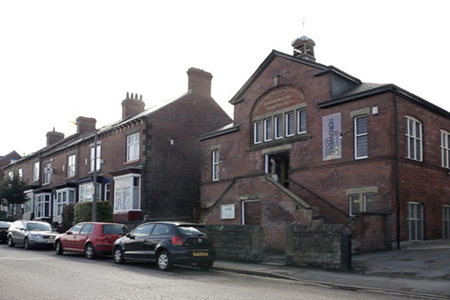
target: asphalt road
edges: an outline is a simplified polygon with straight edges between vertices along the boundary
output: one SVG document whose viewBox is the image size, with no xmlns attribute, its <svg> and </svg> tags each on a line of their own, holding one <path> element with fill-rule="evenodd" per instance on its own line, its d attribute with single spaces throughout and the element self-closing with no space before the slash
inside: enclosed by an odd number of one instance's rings
<svg viewBox="0 0 450 300">
<path fill-rule="evenodd" d="M 123 265 L 115 265 L 111 258 L 103 257 L 93 260 L 86 259 L 83 255 L 75 254 L 65 254 L 59 257 L 53 251 L 45 250 L 32 250 L 28 251 L 21 248 L 10 248 L 4 244 L 0 244 L 0 280 L 1 284 L 0 299 L 14 300 L 41 299 L 71 299 L 127 299 L 196 299 L 275 299 L 279 300 L 288 299 L 331 299 L 335 300 L 346 299 L 356 300 L 361 299 L 367 300 L 376 299 L 406 299 L 386 294 L 374 294 L 357 291 L 339 290 L 326 287 L 307 285 L 290 281 L 241 275 L 216 271 L 204 271 L 194 268 L 175 267 L 171 272 L 163 272 L 158 270 L 154 264 L 129 263 Z"/>
</svg>

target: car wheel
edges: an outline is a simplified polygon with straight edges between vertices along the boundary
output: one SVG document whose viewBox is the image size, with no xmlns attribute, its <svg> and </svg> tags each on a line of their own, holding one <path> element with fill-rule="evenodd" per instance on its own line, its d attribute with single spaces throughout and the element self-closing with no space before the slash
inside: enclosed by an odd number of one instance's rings
<svg viewBox="0 0 450 300">
<path fill-rule="evenodd" d="M 32 249 L 31 248 L 28 238 L 27 237 L 24 239 L 24 243 L 23 245 L 24 249 L 28 250 Z"/>
<path fill-rule="evenodd" d="M 94 259 L 96 256 L 96 252 L 93 245 L 94 244 L 88 243 L 85 247 L 84 253 L 87 258 L 90 259 Z"/>
<path fill-rule="evenodd" d="M 12 238 L 10 235 L 8 238 L 8 246 L 10 247 L 14 247 L 14 243 Z"/>
<path fill-rule="evenodd" d="M 213 264 L 213 262 L 203 262 L 201 263 L 197 263 L 197 265 L 200 269 L 204 270 L 208 270 L 212 268 Z"/>
<path fill-rule="evenodd" d="M 164 251 L 162 251 L 158 254 L 157 259 L 157 266 L 159 270 L 164 271 L 169 271 L 172 266 L 172 261 L 170 256 L 168 252 Z"/>
<path fill-rule="evenodd" d="M 125 263 L 125 261 L 123 251 L 121 248 L 122 247 L 117 247 L 114 249 L 113 256 L 114 262 L 117 264 L 121 264 Z"/>
<path fill-rule="evenodd" d="M 63 249 L 61 241 L 57 240 L 59 241 L 56 241 L 55 248 L 56 254 L 58 255 L 62 255 L 63 253 Z"/>
</svg>

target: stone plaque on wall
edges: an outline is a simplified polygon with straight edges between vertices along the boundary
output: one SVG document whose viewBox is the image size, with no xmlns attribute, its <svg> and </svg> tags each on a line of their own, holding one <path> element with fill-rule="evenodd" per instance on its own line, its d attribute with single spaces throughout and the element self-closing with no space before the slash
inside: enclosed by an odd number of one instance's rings
<svg viewBox="0 0 450 300">
<path fill-rule="evenodd" d="M 227 204 L 225 205 L 221 205 L 220 209 L 221 219 L 235 219 L 235 205 L 233 204 Z"/>
</svg>

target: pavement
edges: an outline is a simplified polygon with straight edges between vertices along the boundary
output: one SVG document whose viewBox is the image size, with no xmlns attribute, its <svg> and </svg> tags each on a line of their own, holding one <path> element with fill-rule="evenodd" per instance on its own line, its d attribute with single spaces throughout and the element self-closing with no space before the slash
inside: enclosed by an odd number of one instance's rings
<svg viewBox="0 0 450 300">
<path fill-rule="evenodd" d="M 217 270 L 251 275 L 286 279 L 306 284 L 318 285 L 350 290 L 361 290 L 379 293 L 385 293 L 425 299 L 450 299 L 450 240 L 434 240 L 412 245 L 404 246 L 399 250 L 380 251 L 367 254 L 353 255 L 352 260 L 352 270 L 345 272 L 290 266 L 286 266 L 284 255 L 267 255 L 261 263 L 247 263 L 217 260 L 214 265 L 213 269 Z"/>
</svg>

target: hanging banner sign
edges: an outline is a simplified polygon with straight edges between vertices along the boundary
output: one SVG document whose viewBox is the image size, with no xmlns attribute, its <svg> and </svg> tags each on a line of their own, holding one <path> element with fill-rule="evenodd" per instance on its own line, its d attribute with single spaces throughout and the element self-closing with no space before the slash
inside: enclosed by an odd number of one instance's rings
<svg viewBox="0 0 450 300">
<path fill-rule="evenodd" d="M 335 114 L 322 117 L 323 129 L 323 161 L 342 158 L 341 132 L 341 113 L 337 113 Z"/>
</svg>

